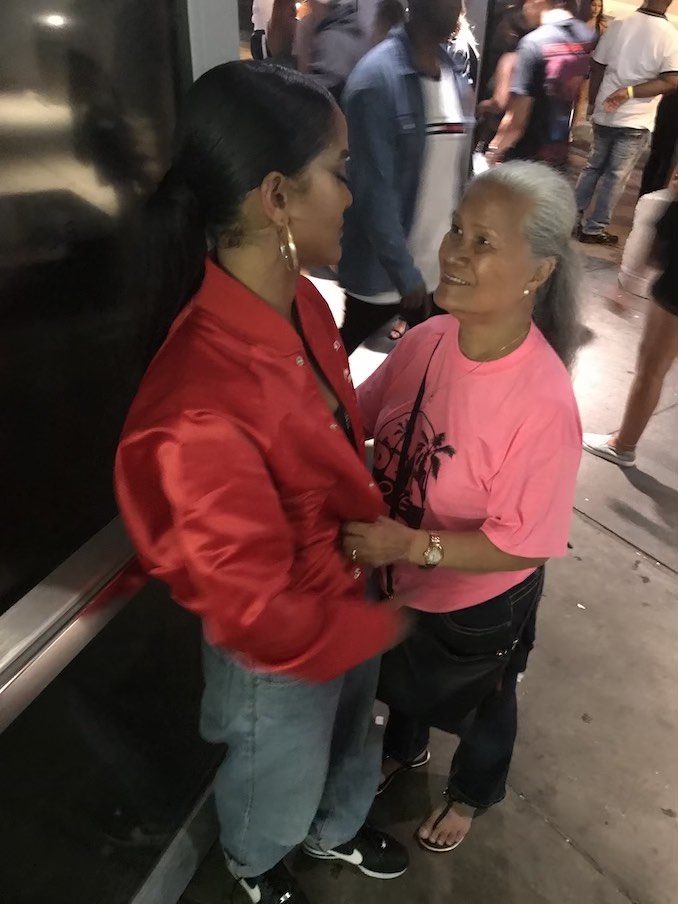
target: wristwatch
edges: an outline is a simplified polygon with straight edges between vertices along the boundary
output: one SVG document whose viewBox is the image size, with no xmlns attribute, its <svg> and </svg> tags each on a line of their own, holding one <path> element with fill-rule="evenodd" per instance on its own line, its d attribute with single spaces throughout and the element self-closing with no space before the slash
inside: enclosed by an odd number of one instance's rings
<svg viewBox="0 0 678 904">
<path fill-rule="evenodd" d="M 428 569 L 436 568 L 443 560 L 444 556 L 444 550 L 439 536 L 434 534 L 429 535 L 430 540 L 429 544 L 423 555 L 425 565 L 421 566 Z"/>
</svg>

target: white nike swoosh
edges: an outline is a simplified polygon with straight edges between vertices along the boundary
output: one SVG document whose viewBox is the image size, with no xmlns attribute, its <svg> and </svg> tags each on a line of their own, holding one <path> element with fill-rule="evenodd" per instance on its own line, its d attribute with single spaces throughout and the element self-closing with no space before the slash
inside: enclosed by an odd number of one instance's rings
<svg viewBox="0 0 678 904">
<path fill-rule="evenodd" d="M 364 859 L 363 856 L 359 850 L 354 848 L 353 852 L 349 855 L 345 855 L 343 854 L 339 855 L 344 861 L 354 865 L 358 866 L 362 864 Z"/>
<path fill-rule="evenodd" d="M 258 885 L 254 886 L 249 885 L 249 883 L 245 882 L 240 884 L 245 884 L 247 888 L 247 893 L 254 904 L 259 904 L 262 900 L 262 895 Z"/>
</svg>

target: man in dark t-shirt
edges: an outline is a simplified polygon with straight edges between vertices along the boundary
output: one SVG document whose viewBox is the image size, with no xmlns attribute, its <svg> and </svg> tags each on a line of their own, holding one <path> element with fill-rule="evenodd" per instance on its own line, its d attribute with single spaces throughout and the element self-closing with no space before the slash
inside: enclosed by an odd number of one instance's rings
<svg viewBox="0 0 678 904">
<path fill-rule="evenodd" d="M 541 6 L 541 26 L 522 39 L 518 47 L 508 108 L 488 153 L 490 164 L 510 159 L 540 160 L 557 167 L 563 167 L 567 163 L 571 117 L 584 80 L 589 70 L 591 56 L 597 41 L 596 33 L 573 15 L 569 8 L 570 0 L 527 0 Z"/>
</svg>

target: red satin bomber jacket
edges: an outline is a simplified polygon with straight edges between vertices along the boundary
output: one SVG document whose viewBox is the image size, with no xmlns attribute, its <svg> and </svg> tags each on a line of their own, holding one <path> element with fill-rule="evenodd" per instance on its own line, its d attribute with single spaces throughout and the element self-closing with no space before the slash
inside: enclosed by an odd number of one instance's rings
<svg viewBox="0 0 678 904">
<path fill-rule="evenodd" d="M 116 490 L 121 513 L 146 573 L 167 583 L 175 600 L 201 617 L 208 642 L 234 652 L 249 665 L 265 671 L 288 672 L 313 681 L 326 681 L 378 653 L 396 637 L 399 617 L 384 605 L 366 602 L 364 575 L 340 553 L 340 525 L 349 520 L 371 521 L 384 511 L 381 496 L 364 464 L 324 402 L 299 335 L 274 309 L 209 261 L 203 287 L 182 314 L 143 379 L 125 426 L 116 459 Z M 327 303 L 309 281 L 301 277 L 295 299 L 302 330 L 316 360 L 351 418 L 359 449 L 363 448 L 362 426 L 343 346 Z"/>
</svg>

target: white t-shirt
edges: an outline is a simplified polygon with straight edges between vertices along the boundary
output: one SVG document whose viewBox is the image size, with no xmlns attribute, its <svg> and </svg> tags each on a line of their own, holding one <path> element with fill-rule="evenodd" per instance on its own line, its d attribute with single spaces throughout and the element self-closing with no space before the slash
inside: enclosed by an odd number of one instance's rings
<svg viewBox="0 0 678 904">
<path fill-rule="evenodd" d="M 252 22 L 255 30 L 261 30 L 266 31 L 271 18 L 273 5 L 273 0 L 253 0 L 252 11 Z"/>
<path fill-rule="evenodd" d="M 603 107 L 604 101 L 619 88 L 624 88 L 655 79 L 664 74 L 678 72 L 678 33 L 674 27 L 664 16 L 638 11 L 624 19 L 612 21 L 599 43 L 593 55 L 595 61 L 607 67 L 596 102 L 593 118 L 594 123 L 606 126 L 653 130 L 656 111 L 661 97 L 632 99 L 625 102 L 613 113 L 606 113 Z"/>
<path fill-rule="evenodd" d="M 438 253 L 443 238 L 450 227 L 452 213 L 459 199 L 463 186 L 458 183 L 461 166 L 460 155 L 464 153 L 466 146 L 464 117 L 454 74 L 443 68 L 440 79 L 420 78 L 426 118 L 426 141 L 423 165 L 413 224 L 408 239 L 408 247 L 416 265 L 422 274 L 428 291 L 433 292 L 439 284 L 439 270 Z M 376 304 L 395 304 L 400 301 L 401 295 L 395 290 L 372 296 L 353 295 L 354 297 Z"/>
</svg>

